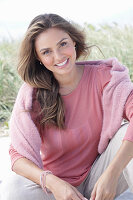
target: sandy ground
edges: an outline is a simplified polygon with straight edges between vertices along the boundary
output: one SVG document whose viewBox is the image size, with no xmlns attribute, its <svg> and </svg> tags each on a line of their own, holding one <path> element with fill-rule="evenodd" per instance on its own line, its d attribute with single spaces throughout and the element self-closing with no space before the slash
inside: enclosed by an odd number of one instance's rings
<svg viewBox="0 0 133 200">
<path fill-rule="evenodd" d="M 2 182 L 2 181 L 10 172 L 10 159 L 8 153 L 9 146 L 10 142 L 10 138 L 7 136 L 3 137 L 0 137 L 0 156 L 1 160 L 0 165 L 0 182 Z M 121 196 L 116 198 L 116 200 L 133 200 L 133 193 L 132 195 L 128 189 L 127 191 L 122 194 Z"/>
</svg>

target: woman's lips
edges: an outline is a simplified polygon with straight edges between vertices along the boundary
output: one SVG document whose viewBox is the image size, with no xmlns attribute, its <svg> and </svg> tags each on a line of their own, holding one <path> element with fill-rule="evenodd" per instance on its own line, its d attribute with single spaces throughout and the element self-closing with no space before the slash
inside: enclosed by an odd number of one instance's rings
<svg viewBox="0 0 133 200">
<path fill-rule="evenodd" d="M 59 64 L 54 65 L 59 68 L 64 68 L 68 63 L 69 59 L 66 59 L 66 60 Z"/>
</svg>

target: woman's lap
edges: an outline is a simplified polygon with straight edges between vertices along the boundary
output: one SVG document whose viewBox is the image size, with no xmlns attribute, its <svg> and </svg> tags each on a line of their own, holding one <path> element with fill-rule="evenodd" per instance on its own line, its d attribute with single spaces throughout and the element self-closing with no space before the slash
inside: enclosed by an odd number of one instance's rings
<svg viewBox="0 0 133 200">
<path fill-rule="evenodd" d="M 10 177 L 6 178 L 4 182 L 2 184 L 0 200 L 25 200 L 23 199 L 30 200 L 36 199 L 41 200 L 55 200 L 54 196 L 52 194 L 48 194 L 48 195 L 42 190 L 40 186 L 26 178 L 25 178 L 14 173 L 12 173 Z M 108 146 L 104 153 L 97 159 L 92 168 L 91 171 L 85 181 L 79 186 L 77 188 L 85 197 L 89 199 L 90 197 L 91 192 L 96 182 L 101 175 L 114 157 L 120 146 L 128 125 L 123 125 L 111 141 Z M 127 189 L 128 187 L 126 180 L 127 180 L 129 175 L 127 171 L 126 172 L 127 176 L 126 174 L 122 173 L 119 180 L 117 190 L 117 196 Z"/>
<path fill-rule="evenodd" d="M 54 195 L 53 197 L 52 193 L 47 195 L 38 184 L 35 183 L 26 178 L 21 176 L 14 173 L 8 177 L 8 179 L 6 178 L 2 184 L 1 189 L 0 200 L 25 200 L 23 199 L 30 200 L 36 199 L 41 200 L 55 200 Z"/>
</svg>

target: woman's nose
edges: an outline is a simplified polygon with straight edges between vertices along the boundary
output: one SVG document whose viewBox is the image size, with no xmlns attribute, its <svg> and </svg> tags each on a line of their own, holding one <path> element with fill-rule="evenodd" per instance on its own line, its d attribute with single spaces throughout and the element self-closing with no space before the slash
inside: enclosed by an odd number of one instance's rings
<svg viewBox="0 0 133 200">
<path fill-rule="evenodd" d="M 60 51 L 58 50 L 54 52 L 54 57 L 55 61 L 60 61 L 62 59 L 62 55 Z"/>
</svg>

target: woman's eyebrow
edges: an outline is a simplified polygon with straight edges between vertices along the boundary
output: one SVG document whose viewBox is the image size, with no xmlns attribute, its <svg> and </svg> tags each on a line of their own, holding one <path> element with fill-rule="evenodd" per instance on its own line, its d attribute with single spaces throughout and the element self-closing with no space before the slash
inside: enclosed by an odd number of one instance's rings
<svg viewBox="0 0 133 200">
<path fill-rule="evenodd" d="M 63 40 L 67 39 L 69 38 L 62 38 L 56 45 L 58 46 Z M 39 51 L 41 52 L 45 50 L 49 50 L 51 48 L 43 48 Z"/>
<path fill-rule="evenodd" d="M 57 44 L 57 45 L 63 41 L 64 40 L 69 38 L 62 38 Z"/>
<path fill-rule="evenodd" d="M 45 50 L 49 50 L 51 48 L 43 48 L 39 51 L 41 52 Z"/>
</svg>

